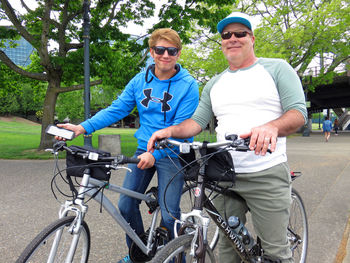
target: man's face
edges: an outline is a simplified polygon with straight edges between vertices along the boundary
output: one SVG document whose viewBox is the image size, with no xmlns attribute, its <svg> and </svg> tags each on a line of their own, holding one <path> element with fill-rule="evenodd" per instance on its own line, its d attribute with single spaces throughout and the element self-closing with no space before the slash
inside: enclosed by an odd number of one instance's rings
<svg viewBox="0 0 350 263">
<path fill-rule="evenodd" d="M 150 51 L 151 55 L 153 58 L 155 62 L 156 70 L 158 70 L 164 73 L 166 72 L 173 71 L 176 63 L 179 58 L 181 51 L 178 51 L 176 55 L 175 56 L 171 56 L 168 51 L 169 50 L 165 50 L 163 54 L 157 54 L 153 48 L 151 48 Z M 164 40 L 160 39 L 155 46 L 158 47 L 164 47 L 168 48 L 169 47 L 176 48 L 176 46 L 168 41 Z"/>
<path fill-rule="evenodd" d="M 251 58 L 251 56 L 254 56 L 254 47 L 253 49 L 255 38 L 252 34 L 248 34 L 244 37 L 238 38 L 233 34 L 229 39 L 222 39 L 222 50 L 225 56 L 229 62 L 237 60 L 244 61 Z M 250 30 L 242 24 L 238 23 L 233 23 L 226 26 L 222 32 L 250 32 Z"/>
</svg>

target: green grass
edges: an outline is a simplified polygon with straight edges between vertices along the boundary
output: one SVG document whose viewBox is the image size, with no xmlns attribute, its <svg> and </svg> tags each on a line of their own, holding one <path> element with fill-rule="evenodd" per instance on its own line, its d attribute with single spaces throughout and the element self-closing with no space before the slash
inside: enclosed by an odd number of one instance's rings
<svg viewBox="0 0 350 263">
<path fill-rule="evenodd" d="M 13 121 L 0 121 L 0 158 L 5 159 L 48 159 L 53 157 L 50 153 L 43 151 L 38 151 L 37 149 L 40 143 L 41 125 L 31 124 Z M 98 148 L 98 134 L 120 134 L 121 138 L 121 143 L 122 153 L 128 156 L 132 156 L 136 149 L 137 145 L 137 140 L 133 136 L 137 129 L 126 129 L 104 128 L 94 133 L 92 140 L 93 147 Z M 71 145 L 73 144 L 81 146 L 84 144 L 84 140 L 83 136 L 79 136 L 66 144 Z"/>
<path fill-rule="evenodd" d="M 0 159 L 48 159 L 52 158 L 51 152 L 39 151 L 37 149 L 40 143 L 41 125 L 19 122 L 14 119 L 14 121 L 4 121 L 0 120 Z M 127 156 L 133 156 L 137 146 L 137 141 L 134 135 L 137 129 L 126 128 L 128 129 L 116 128 L 104 128 L 94 133 L 92 137 L 92 143 L 93 147 L 98 148 L 98 135 L 103 134 L 120 134 L 121 140 L 121 149 L 123 154 Z M 214 134 L 210 134 L 206 131 L 196 137 L 196 139 L 201 141 L 206 140 L 212 142 L 216 139 Z M 77 145 L 81 146 L 84 145 L 84 140 L 83 136 L 80 136 L 71 141 L 67 142 L 68 145 Z M 64 155 L 60 156 L 64 158 Z"/>
<path fill-rule="evenodd" d="M 0 120 L 0 159 L 46 159 L 53 158 L 51 154 L 47 152 L 37 150 L 40 140 L 41 125 L 25 123 L 17 121 L 14 118 L 14 121 L 6 121 Z M 120 134 L 121 138 L 121 147 L 122 153 L 128 156 L 132 156 L 136 149 L 137 145 L 137 139 L 133 136 L 137 129 L 127 129 L 115 128 L 105 128 L 93 133 L 92 140 L 93 147 L 98 148 L 98 134 Z M 211 142 L 216 140 L 215 134 L 210 134 L 206 130 L 199 135 L 195 137 L 195 140 L 203 141 L 205 140 Z M 83 136 L 80 136 L 68 143 L 68 145 L 72 145 L 72 144 L 81 146 L 84 145 L 84 140 Z M 312 128 L 314 130 L 319 130 L 319 123 L 313 123 Z"/>
</svg>

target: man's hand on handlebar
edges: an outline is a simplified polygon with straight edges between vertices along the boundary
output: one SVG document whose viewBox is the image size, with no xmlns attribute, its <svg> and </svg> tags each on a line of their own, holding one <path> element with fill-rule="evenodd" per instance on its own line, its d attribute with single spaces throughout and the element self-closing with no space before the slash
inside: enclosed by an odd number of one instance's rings
<svg viewBox="0 0 350 263">
<path fill-rule="evenodd" d="M 75 135 L 74 137 L 76 137 L 80 135 L 81 134 L 85 133 L 85 129 L 80 125 L 76 125 L 68 123 L 66 124 L 57 124 L 57 128 L 58 127 L 73 131 Z M 57 136 L 55 136 L 55 139 L 58 140 L 65 140 L 64 138 Z"/>
<path fill-rule="evenodd" d="M 264 156 L 268 150 L 269 148 L 271 152 L 275 151 L 278 134 L 278 128 L 268 123 L 263 125 L 250 129 L 252 130 L 248 133 L 242 134 L 239 136 L 244 139 L 248 137 L 251 137 L 249 146 L 250 150 L 255 151 L 255 154 Z"/>
<path fill-rule="evenodd" d="M 165 138 L 169 138 L 172 137 L 171 130 L 168 128 L 160 130 L 159 130 L 153 133 L 153 134 L 149 140 L 148 142 L 147 149 L 148 152 L 154 152 L 154 147 L 156 142 L 160 140 Z"/>
</svg>

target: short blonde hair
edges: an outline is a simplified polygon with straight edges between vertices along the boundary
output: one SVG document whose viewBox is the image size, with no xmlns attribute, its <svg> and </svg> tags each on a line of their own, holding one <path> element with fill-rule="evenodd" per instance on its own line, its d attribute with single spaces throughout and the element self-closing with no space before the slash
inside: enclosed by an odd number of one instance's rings
<svg viewBox="0 0 350 263">
<path fill-rule="evenodd" d="M 178 34 L 175 30 L 168 28 L 159 28 L 161 29 L 156 29 L 151 35 L 150 39 L 148 40 L 149 48 L 153 48 L 159 40 L 165 40 L 173 44 L 180 50 L 182 49 L 182 45 L 181 40 Z"/>
</svg>

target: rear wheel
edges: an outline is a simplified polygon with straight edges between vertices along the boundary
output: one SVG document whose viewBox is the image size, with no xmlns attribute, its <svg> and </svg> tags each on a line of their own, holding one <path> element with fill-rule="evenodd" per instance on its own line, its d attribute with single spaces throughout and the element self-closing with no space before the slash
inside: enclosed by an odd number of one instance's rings
<svg viewBox="0 0 350 263">
<path fill-rule="evenodd" d="M 288 229 L 288 237 L 293 255 L 294 261 L 297 263 L 302 263 L 306 262 L 307 251 L 308 243 L 308 226 L 306 212 L 303 202 L 298 192 L 294 188 L 292 191 L 292 201 L 290 211 L 290 215 Z"/>
<path fill-rule="evenodd" d="M 186 234 L 174 239 L 170 242 L 162 249 L 157 253 L 153 259 L 152 263 L 165 263 L 169 262 L 180 263 L 184 262 L 188 263 L 201 262 L 197 257 L 190 255 L 191 247 L 192 242 L 194 235 L 190 234 Z M 205 249 L 205 263 L 212 263 L 216 262 L 215 257 L 210 247 L 206 246 Z"/>
<path fill-rule="evenodd" d="M 60 238 L 56 239 L 57 245 L 56 253 L 52 255 L 54 260 L 49 262 L 66 262 L 66 258 L 71 246 L 73 239 L 75 235 L 70 233 L 69 229 L 75 218 L 74 216 L 67 216 L 69 217 L 64 217 L 54 222 L 44 229 L 39 235 L 35 237 L 22 253 L 16 263 L 28 262 L 35 263 L 48 262 L 49 256 L 55 242 L 55 237 L 60 235 Z M 75 249 L 73 258 L 70 262 L 88 262 L 90 247 L 90 232 L 86 222 L 83 222 L 80 228 L 77 245 Z"/>
</svg>

